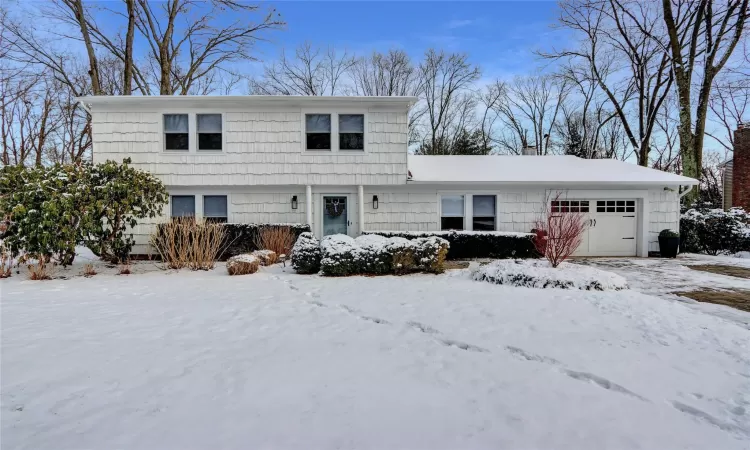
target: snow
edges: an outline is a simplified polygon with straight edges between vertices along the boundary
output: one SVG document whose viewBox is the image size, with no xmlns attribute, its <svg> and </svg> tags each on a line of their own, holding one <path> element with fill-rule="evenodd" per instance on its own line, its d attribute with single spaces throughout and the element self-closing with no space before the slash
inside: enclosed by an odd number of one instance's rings
<svg viewBox="0 0 750 450">
<path fill-rule="evenodd" d="M 411 182 L 438 183 L 467 183 L 540 184 L 593 183 L 605 185 L 617 184 L 648 185 L 698 185 L 698 180 L 649 168 L 639 166 L 635 164 L 611 159 L 582 159 L 568 155 L 531 156 L 491 155 L 444 155 L 438 156 L 408 155 L 408 168 L 412 175 Z"/>
<path fill-rule="evenodd" d="M 228 262 L 234 262 L 251 263 L 249 264 L 256 263 L 260 263 L 260 262 L 259 258 L 255 255 L 254 254 L 246 253 L 247 254 L 242 254 L 234 256 L 230 258 L 229 258 Z"/>
<path fill-rule="evenodd" d="M 468 270 L 436 275 L 331 278 L 293 274 L 291 268 L 267 267 L 250 277 L 228 277 L 221 267 L 209 272 L 159 271 L 150 263 L 134 263 L 138 275 L 104 275 L 38 282 L 15 277 L 0 282 L 2 301 L 2 413 L 0 419 L 3 448 L 28 449 L 131 448 L 273 448 L 296 449 L 323 448 L 427 448 L 431 449 L 518 448 L 747 449 L 750 443 L 750 330 L 679 302 L 670 302 L 632 290 L 604 292 L 517 288 L 473 281 Z"/>
<path fill-rule="evenodd" d="M 472 271 L 472 278 L 478 281 L 486 281 L 497 284 L 536 288 L 553 288 L 606 291 L 628 289 L 627 281 L 624 277 L 607 271 L 585 266 L 563 262 L 557 268 L 553 268 L 547 260 L 498 260 L 486 265 L 481 266 Z"/>
</svg>

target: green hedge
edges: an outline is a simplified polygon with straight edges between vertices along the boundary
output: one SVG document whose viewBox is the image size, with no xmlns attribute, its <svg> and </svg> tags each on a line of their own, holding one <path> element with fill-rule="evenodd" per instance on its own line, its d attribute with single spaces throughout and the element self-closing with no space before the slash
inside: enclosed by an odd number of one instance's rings
<svg viewBox="0 0 750 450">
<path fill-rule="evenodd" d="M 450 245 L 447 257 L 449 260 L 475 258 L 492 258 L 499 259 L 516 258 L 520 259 L 535 258 L 540 257 L 533 244 L 532 239 L 534 235 L 530 233 L 496 232 L 462 231 L 416 232 L 407 232 L 371 231 L 364 234 L 373 234 L 388 237 L 399 237 L 411 240 L 413 239 L 434 236 L 447 240 Z"/>
</svg>

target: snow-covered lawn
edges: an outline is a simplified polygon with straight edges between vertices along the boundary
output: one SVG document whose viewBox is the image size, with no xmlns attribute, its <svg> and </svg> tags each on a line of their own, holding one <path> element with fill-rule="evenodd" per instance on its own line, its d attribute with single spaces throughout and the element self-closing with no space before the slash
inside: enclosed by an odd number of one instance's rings
<svg viewBox="0 0 750 450">
<path fill-rule="evenodd" d="M 2 369 L 1 447 L 11 449 L 363 448 L 458 449 L 478 448 L 673 449 L 745 449 L 750 447 L 750 330 L 680 302 L 667 301 L 632 290 L 603 292 L 516 288 L 472 281 L 467 270 L 435 275 L 333 278 L 296 275 L 281 267 L 263 268 L 254 275 L 229 277 L 222 266 L 211 272 L 155 272 L 34 282 L 17 277 L 1 281 Z"/>
</svg>

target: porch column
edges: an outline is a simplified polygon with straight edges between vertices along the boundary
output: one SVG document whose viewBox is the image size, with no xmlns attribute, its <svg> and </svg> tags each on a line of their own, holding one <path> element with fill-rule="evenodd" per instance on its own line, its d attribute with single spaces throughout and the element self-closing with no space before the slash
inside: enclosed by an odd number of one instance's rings
<svg viewBox="0 0 750 450">
<path fill-rule="evenodd" d="M 306 220 L 312 231 L 313 221 L 312 198 L 312 193 L 311 186 L 307 184 L 305 196 L 306 200 Z"/>
<path fill-rule="evenodd" d="M 359 234 L 363 234 L 365 230 L 365 226 L 364 219 L 365 216 L 364 211 L 364 195 L 363 186 L 359 184 L 358 189 L 358 201 L 359 206 L 358 210 L 359 222 Z"/>
</svg>

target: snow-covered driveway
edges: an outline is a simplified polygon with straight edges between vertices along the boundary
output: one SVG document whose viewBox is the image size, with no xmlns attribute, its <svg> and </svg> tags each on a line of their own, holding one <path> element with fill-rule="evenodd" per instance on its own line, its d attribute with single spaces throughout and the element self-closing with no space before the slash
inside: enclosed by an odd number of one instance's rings
<svg viewBox="0 0 750 450">
<path fill-rule="evenodd" d="M 14 278 L 0 283 L 2 299 L 2 448 L 54 449 L 321 448 L 420 448 L 733 449 L 750 448 L 750 330 L 696 309 L 633 292 L 600 293 L 512 288 L 471 281 L 457 271 L 441 276 L 327 278 L 293 275 L 275 267 L 251 276 L 227 277 L 222 270 L 206 273 L 156 273 L 34 282 Z"/>
</svg>

